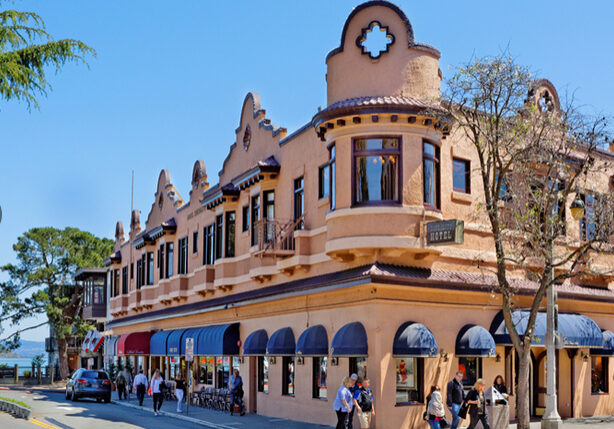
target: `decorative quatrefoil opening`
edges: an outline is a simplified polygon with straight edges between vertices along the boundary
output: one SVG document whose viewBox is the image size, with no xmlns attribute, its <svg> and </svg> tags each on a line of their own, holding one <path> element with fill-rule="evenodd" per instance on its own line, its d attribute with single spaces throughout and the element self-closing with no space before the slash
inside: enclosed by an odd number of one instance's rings
<svg viewBox="0 0 614 429">
<path fill-rule="evenodd" d="M 368 54 L 371 59 L 378 59 L 382 53 L 388 52 L 389 46 L 393 44 L 395 40 L 394 35 L 388 31 L 388 26 L 383 26 L 377 21 L 373 21 L 365 28 L 363 28 L 361 33 L 358 37 L 356 41 L 357 46 L 361 49 L 361 54 Z"/>
</svg>

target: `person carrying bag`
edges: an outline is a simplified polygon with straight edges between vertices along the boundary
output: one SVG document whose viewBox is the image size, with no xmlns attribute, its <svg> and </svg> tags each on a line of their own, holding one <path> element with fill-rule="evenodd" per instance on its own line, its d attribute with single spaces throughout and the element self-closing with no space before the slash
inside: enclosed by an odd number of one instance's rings
<svg viewBox="0 0 614 429">
<path fill-rule="evenodd" d="M 425 413 L 429 424 L 432 429 L 443 429 L 451 427 L 449 423 L 445 418 L 445 411 L 439 386 L 435 386 L 431 386 L 431 391 L 427 399 L 427 409 Z"/>
</svg>

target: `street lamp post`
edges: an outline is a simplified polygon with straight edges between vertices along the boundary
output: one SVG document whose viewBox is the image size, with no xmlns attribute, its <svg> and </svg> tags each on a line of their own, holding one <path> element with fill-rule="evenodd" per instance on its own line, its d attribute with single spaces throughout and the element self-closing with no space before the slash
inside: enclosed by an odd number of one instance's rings
<svg viewBox="0 0 614 429">
<path fill-rule="evenodd" d="M 547 359 L 546 375 L 547 377 L 547 389 L 546 410 L 541 422 L 541 429 L 558 429 L 562 426 L 562 421 L 557 408 L 556 375 L 556 361 L 555 330 L 557 314 L 555 310 L 556 292 L 554 282 L 554 267 L 550 266 L 550 285 L 547 292 L 547 328 L 546 337 Z M 576 221 L 580 220 L 584 215 L 584 203 L 577 195 L 570 208 L 572 216 Z M 554 255 L 554 238 L 552 244 L 552 255 Z M 556 225 L 552 223 L 553 233 Z"/>
</svg>

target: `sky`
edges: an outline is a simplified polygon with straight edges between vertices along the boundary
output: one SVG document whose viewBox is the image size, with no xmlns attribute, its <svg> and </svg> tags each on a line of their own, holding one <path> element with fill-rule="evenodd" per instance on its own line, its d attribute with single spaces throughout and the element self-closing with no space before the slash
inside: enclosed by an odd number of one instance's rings
<svg viewBox="0 0 614 429">
<path fill-rule="evenodd" d="M 357 1 L 344 0 L 276 1 L 148 0 L 57 0 L 51 1 L 19 0 L 0 3 L 0 7 L 37 12 L 45 21 L 48 32 L 56 38 L 81 39 L 97 51 L 97 57 L 88 59 L 89 66 L 68 64 L 59 74 L 50 69 L 48 78 L 53 88 L 40 102 L 40 109 L 29 111 L 27 105 L 0 100 L 0 204 L 4 216 L 0 224 L 0 264 L 14 261 L 13 244 L 21 233 L 35 226 L 76 227 L 113 239 L 116 221 L 130 222 L 130 173 L 134 169 L 134 206 L 145 220 L 151 206 L 160 169 L 168 169 L 174 184 L 185 199 L 189 196 L 192 166 L 197 159 L 205 160 L 209 181 L 213 185 L 235 135 L 243 99 L 248 91 L 258 92 L 269 119 L 291 132 L 310 121 L 319 106 L 326 107 L 325 55 L 338 45 L 343 24 Z M 605 0 L 582 3 L 567 1 L 426 1 L 396 0 L 411 21 L 416 41 L 429 44 L 441 50 L 440 67 L 445 78 L 470 58 L 496 54 L 508 48 L 515 59 L 553 82 L 560 94 L 573 93 L 580 104 L 592 110 L 614 116 L 614 33 L 612 29 L 614 3 Z M 46 327 L 25 333 L 23 339 L 42 340 L 47 334 Z M 7 325 L 5 334 L 15 329 Z"/>
</svg>

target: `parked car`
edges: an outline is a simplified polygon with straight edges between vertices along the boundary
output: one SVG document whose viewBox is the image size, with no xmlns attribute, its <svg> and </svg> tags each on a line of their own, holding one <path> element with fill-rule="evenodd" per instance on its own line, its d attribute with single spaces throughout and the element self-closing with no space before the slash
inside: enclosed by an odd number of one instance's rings
<svg viewBox="0 0 614 429">
<path fill-rule="evenodd" d="M 66 385 L 66 398 L 75 401 L 81 398 L 87 397 L 94 398 L 99 402 L 103 401 L 108 404 L 111 399 L 111 388 L 112 384 L 106 372 L 101 370 L 96 370 L 78 369 L 68 381 Z"/>
</svg>

